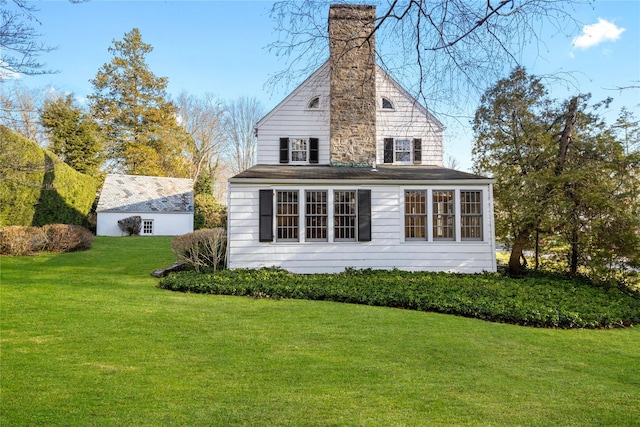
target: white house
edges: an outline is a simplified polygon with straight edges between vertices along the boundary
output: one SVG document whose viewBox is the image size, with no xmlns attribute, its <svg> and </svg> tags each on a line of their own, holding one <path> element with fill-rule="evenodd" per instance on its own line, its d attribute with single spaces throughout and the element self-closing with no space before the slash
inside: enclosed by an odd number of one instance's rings
<svg viewBox="0 0 640 427">
<path fill-rule="evenodd" d="M 193 181 L 189 179 L 111 174 L 106 177 L 97 207 L 97 228 L 96 235 L 101 236 L 124 236 L 118 225 L 119 220 L 133 216 L 140 216 L 142 220 L 141 235 L 171 236 L 185 234 L 193 231 L 194 208 L 193 195 Z"/>
<path fill-rule="evenodd" d="M 333 5 L 329 13 L 330 59 L 256 124 L 259 164 L 229 179 L 228 216 L 228 268 L 254 268 L 276 266 L 295 272 L 309 273 L 341 271 L 348 267 L 361 268 L 472 272 L 496 271 L 492 179 L 443 168 L 443 125 L 375 63 L 374 37 L 369 37 L 375 22 L 374 6 Z"/>
</svg>

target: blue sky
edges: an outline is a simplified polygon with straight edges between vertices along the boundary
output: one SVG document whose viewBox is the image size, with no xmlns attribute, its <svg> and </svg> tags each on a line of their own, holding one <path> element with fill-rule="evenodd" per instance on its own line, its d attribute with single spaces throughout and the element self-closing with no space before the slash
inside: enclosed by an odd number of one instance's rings
<svg viewBox="0 0 640 427">
<path fill-rule="evenodd" d="M 243 96 L 255 96 L 270 110 L 294 87 L 271 92 L 264 86 L 269 77 L 287 66 L 286 58 L 277 58 L 265 48 L 275 40 L 274 23 L 267 15 L 272 2 L 264 1 L 91 1 L 73 5 L 65 1 L 39 1 L 37 16 L 42 24 L 38 28 L 47 44 L 59 47 L 41 58 L 49 68 L 59 70 L 57 74 L 22 78 L 22 84 L 30 88 L 47 89 L 74 93 L 80 100 L 92 92 L 90 81 L 102 65 L 111 59 L 108 48 L 134 27 L 139 28 L 144 41 L 155 49 L 147 58 L 150 69 L 158 76 L 169 77 L 169 94 L 176 95 L 183 90 L 194 95 L 212 93 L 225 100 Z M 611 119 L 615 118 L 622 105 L 640 113 L 640 89 L 619 91 L 614 88 L 640 84 L 640 0 L 598 0 L 592 5 L 575 6 L 573 16 L 584 24 L 571 33 L 561 33 L 551 28 L 543 28 L 540 46 L 526 50 L 520 60 L 530 73 L 539 74 L 571 72 L 576 84 L 553 87 L 551 93 L 559 99 L 578 92 L 592 92 L 594 101 L 613 96 Z M 443 118 L 447 127 L 445 147 L 446 153 L 456 158 L 463 169 L 470 169 L 472 136 L 468 119 L 453 121 Z M 473 115 L 474 106 L 467 114 Z"/>
</svg>

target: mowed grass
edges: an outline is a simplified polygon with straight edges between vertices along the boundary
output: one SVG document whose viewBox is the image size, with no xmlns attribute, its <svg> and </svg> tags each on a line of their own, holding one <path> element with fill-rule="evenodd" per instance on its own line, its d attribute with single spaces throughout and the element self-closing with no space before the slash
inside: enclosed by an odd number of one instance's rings
<svg viewBox="0 0 640 427">
<path fill-rule="evenodd" d="M 259 299 L 175 293 L 156 288 L 157 281 L 148 273 L 173 262 L 169 238 L 97 238 L 91 251 L 0 259 L 0 326 L 1 330 L 0 417 L 1 426 L 45 425 L 138 426 L 173 425 L 350 426 L 640 426 L 640 329 L 558 330 L 529 328 L 432 313 L 315 301 Z"/>
</svg>

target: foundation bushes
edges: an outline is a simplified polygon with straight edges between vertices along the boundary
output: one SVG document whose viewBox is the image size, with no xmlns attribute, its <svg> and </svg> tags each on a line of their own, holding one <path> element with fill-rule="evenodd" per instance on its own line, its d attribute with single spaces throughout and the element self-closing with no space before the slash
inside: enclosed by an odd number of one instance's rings
<svg viewBox="0 0 640 427">
<path fill-rule="evenodd" d="M 50 224 L 42 227 L 22 226 L 8 226 L 0 229 L 0 255 L 17 256 L 31 255 L 42 252 L 70 252 L 91 249 L 94 238 L 93 234 L 87 229 L 81 226 L 76 225 L 56 224 Z"/>
<path fill-rule="evenodd" d="M 213 272 L 224 268 L 226 260 L 227 237 L 225 228 L 216 228 L 212 229 L 203 229 L 175 237 L 172 241 L 171 246 L 176 257 L 176 261 L 180 263 L 184 263 L 192 268 L 196 271 Z"/>
<path fill-rule="evenodd" d="M 321 300 L 445 313 L 499 322 L 538 327 L 559 328 L 607 328 L 640 325 L 640 293 L 623 287 L 601 285 L 588 281 L 554 275 L 537 274 L 522 278 L 514 278 L 496 273 L 476 274 L 461 274 L 372 270 L 350 270 L 335 274 L 295 274 L 282 270 L 269 268 L 253 270 L 226 270 L 211 274 L 200 274 L 190 271 L 171 274 L 160 282 L 159 287 L 176 291 L 199 293 L 251 296 L 255 298 L 281 298 Z"/>
</svg>

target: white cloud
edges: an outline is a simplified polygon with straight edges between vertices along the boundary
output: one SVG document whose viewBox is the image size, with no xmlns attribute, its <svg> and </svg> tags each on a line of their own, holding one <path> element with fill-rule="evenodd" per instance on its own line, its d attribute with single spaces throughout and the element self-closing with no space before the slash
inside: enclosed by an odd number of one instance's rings
<svg viewBox="0 0 640 427">
<path fill-rule="evenodd" d="M 626 29 L 619 27 L 613 23 L 601 18 L 598 18 L 598 22 L 594 24 L 584 26 L 582 34 L 574 39 L 572 45 L 581 49 L 586 49 L 597 45 L 606 41 L 616 41 Z"/>
<path fill-rule="evenodd" d="M 0 82 L 4 81 L 5 80 L 14 80 L 21 79 L 21 75 L 17 72 L 12 69 L 9 64 L 4 61 L 5 60 L 0 59 Z"/>
</svg>

